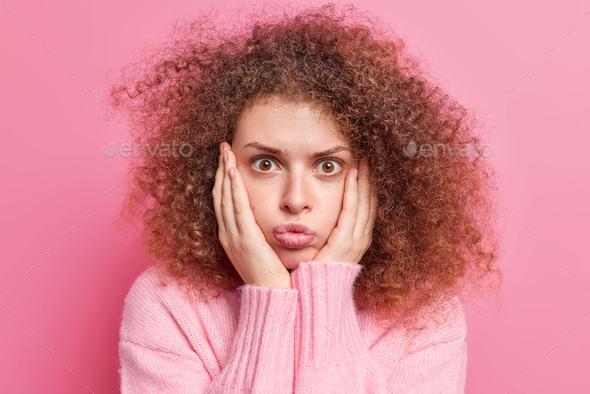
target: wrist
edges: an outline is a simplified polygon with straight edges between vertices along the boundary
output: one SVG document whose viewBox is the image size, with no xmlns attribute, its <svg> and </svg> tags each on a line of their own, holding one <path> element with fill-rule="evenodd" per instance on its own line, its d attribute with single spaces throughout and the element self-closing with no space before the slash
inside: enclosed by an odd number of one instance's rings
<svg viewBox="0 0 590 394">
<path fill-rule="evenodd" d="M 291 280 L 291 276 L 285 269 L 285 273 L 280 275 L 276 274 L 273 276 L 265 278 L 261 280 L 252 280 L 250 284 L 252 284 L 261 287 L 273 288 L 282 289 L 286 289 L 284 288 L 291 289 L 292 287 Z"/>
</svg>

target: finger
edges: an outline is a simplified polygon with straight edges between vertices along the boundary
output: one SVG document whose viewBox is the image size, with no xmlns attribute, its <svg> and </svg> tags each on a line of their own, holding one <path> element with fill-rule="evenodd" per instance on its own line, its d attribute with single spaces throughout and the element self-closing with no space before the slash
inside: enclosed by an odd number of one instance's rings
<svg viewBox="0 0 590 394">
<path fill-rule="evenodd" d="M 236 167 L 234 157 L 230 149 L 226 149 L 224 153 L 227 154 L 227 160 L 224 164 L 224 176 L 221 197 L 222 195 L 221 206 L 221 210 L 226 230 L 230 232 L 231 235 L 238 235 L 237 225 L 236 225 L 232 194 L 231 181 L 229 175 L 229 168 Z"/>
<path fill-rule="evenodd" d="M 215 182 L 212 193 L 213 197 L 213 203 L 214 207 L 215 215 L 217 219 L 219 229 L 225 229 L 225 221 L 224 223 L 221 207 L 222 187 L 224 175 L 224 170 L 223 155 L 220 153 L 218 167 L 215 178 Z"/>
<path fill-rule="evenodd" d="M 373 189 L 373 185 L 370 185 L 370 206 L 369 219 L 367 223 L 367 228 L 365 231 L 365 235 L 364 239 L 365 243 L 363 247 L 365 250 L 368 249 L 372 242 L 373 235 L 373 231 L 377 215 L 378 197 L 377 190 Z"/>
<path fill-rule="evenodd" d="M 354 231 L 357 220 L 358 208 L 358 195 L 357 182 L 354 178 L 354 170 L 347 172 L 343 201 L 343 208 L 340 214 L 337 226 L 338 231 L 345 239 L 341 240 L 347 244 L 354 242 L 353 241 Z"/>
<path fill-rule="evenodd" d="M 220 149 L 222 150 L 219 156 L 218 167 L 216 172 L 214 188 L 213 189 L 216 195 L 220 196 L 221 194 L 222 188 L 222 184 L 224 173 L 223 150 L 227 149 L 224 147 L 225 142 L 220 144 Z"/>
<path fill-rule="evenodd" d="M 370 225 L 372 229 L 374 225 L 376 220 L 377 215 L 378 203 L 378 197 L 377 190 L 375 190 L 371 185 L 371 200 L 370 219 L 368 225 Z"/>
<path fill-rule="evenodd" d="M 368 165 L 368 160 L 365 156 L 359 163 L 358 190 L 358 213 L 356 225 L 355 234 L 359 234 L 361 239 L 363 238 L 371 226 L 368 226 L 370 217 L 371 201 L 371 194 Z"/>
<path fill-rule="evenodd" d="M 240 172 L 236 167 L 232 167 L 234 173 L 234 177 L 231 181 L 232 194 L 236 225 L 239 233 L 244 234 L 255 234 L 259 228 L 256 223 L 255 218 L 249 204 L 249 198 Z"/>
</svg>

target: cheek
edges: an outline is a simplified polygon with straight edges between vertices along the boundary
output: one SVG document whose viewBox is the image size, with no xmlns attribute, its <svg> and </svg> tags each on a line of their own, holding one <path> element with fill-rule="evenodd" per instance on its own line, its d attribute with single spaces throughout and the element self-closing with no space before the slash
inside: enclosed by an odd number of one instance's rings
<svg viewBox="0 0 590 394">
<path fill-rule="evenodd" d="M 240 165 L 238 162 L 238 168 L 242 177 L 245 189 L 248 196 L 249 204 L 252 211 L 257 222 L 261 225 L 267 221 L 266 218 L 276 215 L 269 211 L 273 205 L 275 195 L 275 188 L 272 183 L 260 179 L 250 174 L 246 165 Z"/>
<path fill-rule="evenodd" d="M 255 183 L 247 179 L 244 179 L 245 187 L 248 197 L 250 207 L 254 215 L 256 221 L 259 223 L 264 220 L 264 209 L 268 204 L 268 190 L 266 190 Z"/>
<path fill-rule="evenodd" d="M 320 229 L 325 235 L 327 239 L 332 231 L 337 225 L 341 212 L 344 193 L 343 186 L 343 181 L 331 190 L 327 189 L 321 199 L 321 205 L 316 206 L 319 210 L 318 224 L 320 224 L 322 228 Z"/>
</svg>

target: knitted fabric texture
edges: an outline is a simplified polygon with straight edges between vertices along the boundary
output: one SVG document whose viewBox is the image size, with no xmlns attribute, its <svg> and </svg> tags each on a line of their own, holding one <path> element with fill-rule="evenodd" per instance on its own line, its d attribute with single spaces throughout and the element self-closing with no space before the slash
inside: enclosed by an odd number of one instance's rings
<svg viewBox="0 0 590 394">
<path fill-rule="evenodd" d="M 299 393 L 464 394 L 467 362 L 466 326 L 463 308 L 457 296 L 437 310 L 442 324 L 430 324 L 424 329 L 408 334 L 399 322 L 377 325 L 369 313 L 361 313 L 354 307 L 353 283 L 363 267 L 357 263 L 304 261 L 291 273 L 292 289 L 276 289 L 244 284 L 235 291 L 223 291 L 219 297 L 208 300 L 190 301 L 174 282 L 162 287 L 157 276 L 156 266 L 149 268 L 136 279 L 126 297 L 120 330 L 119 357 L 121 394 L 140 394 Z"/>
</svg>

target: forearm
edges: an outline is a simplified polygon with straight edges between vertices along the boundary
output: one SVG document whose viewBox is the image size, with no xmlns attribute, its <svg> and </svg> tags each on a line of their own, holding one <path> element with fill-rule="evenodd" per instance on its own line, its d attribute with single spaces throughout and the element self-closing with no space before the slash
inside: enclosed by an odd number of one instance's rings
<svg viewBox="0 0 590 394">
<path fill-rule="evenodd" d="M 236 334 L 232 346 L 230 360 L 220 373 L 210 385 L 210 394 L 242 392 L 255 393 L 290 393 L 292 389 L 293 371 L 293 338 L 295 317 L 297 306 L 297 290 L 283 289 L 273 289 L 251 285 L 243 285 L 241 289 L 241 305 L 239 322 Z"/>
<path fill-rule="evenodd" d="M 364 344 L 357 319 L 353 299 L 353 281 L 362 267 L 348 263 L 303 262 L 294 272 L 292 280 L 300 295 L 295 332 L 295 361 L 296 365 L 295 392 L 310 392 L 312 384 L 316 392 L 329 393 L 385 393 L 385 372 Z"/>
</svg>

